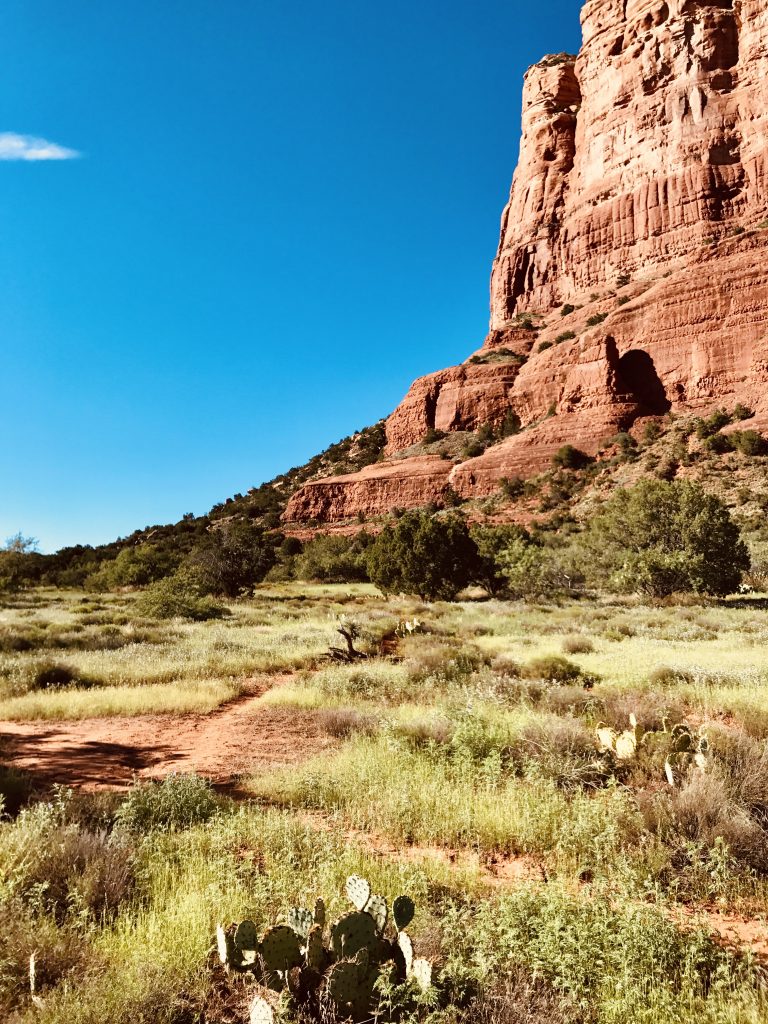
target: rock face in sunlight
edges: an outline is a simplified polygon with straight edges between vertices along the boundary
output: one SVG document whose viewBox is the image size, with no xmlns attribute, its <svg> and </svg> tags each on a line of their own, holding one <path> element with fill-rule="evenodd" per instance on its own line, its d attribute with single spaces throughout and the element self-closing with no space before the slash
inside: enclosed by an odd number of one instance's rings
<svg viewBox="0 0 768 1024">
<path fill-rule="evenodd" d="M 644 417 L 746 403 L 758 412 L 749 426 L 768 429 L 768 0 L 588 0 L 582 11 L 583 44 L 578 56 L 552 55 L 529 69 L 524 82 L 521 150 L 492 271 L 490 332 L 482 349 L 466 363 L 417 380 L 387 422 L 388 460 L 353 476 L 313 482 L 293 496 L 285 520 L 334 520 L 438 500 L 449 485 L 464 498 L 493 493 L 501 477 L 524 476 L 546 468 L 554 451 L 566 442 L 593 453 L 603 439 Z M 425 457 L 397 457 L 433 429 L 449 432 L 499 424 L 512 410 L 524 429 L 476 457 L 427 470 Z"/>
</svg>

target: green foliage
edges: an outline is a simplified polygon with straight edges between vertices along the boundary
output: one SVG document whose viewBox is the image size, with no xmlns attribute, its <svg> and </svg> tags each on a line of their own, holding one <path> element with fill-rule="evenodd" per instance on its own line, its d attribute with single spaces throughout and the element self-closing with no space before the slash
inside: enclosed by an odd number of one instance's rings
<svg viewBox="0 0 768 1024">
<path fill-rule="evenodd" d="M 297 906 L 288 910 L 287 923 L 266 928 L 260 940 L 255 925 L 250 919 L 228 928 L 218 925 L 216 938 L 220 961 L 231 971 L 251 974 L 264 986 L 283 994 L 285 1008 L 313 1020 L 325 1019 L 329 1006 L 335 1019 L 367 1020 L 381 1017 L 384 1009 L 388 1021 L 407 1019 L 422 995 L 432 990 L 432 962 L 414 958 L 413 943 L 405 928 L 414 916 L 414 903 L 408 896 L 398 896 L 393 903 L 391 918 L 395 929 L 388 929 L 390 914 L 386 898 L 372 892 L 369 882 L 356 874 L 347 879 L 345 891 L 355 909 L 336 919 L 326 932 L 323 900 L 316 901 L 315 912 Z M 272 1024 L 276 1018 L 269 1002 L 257 994 L 251 1007 L 251 1020 Z M 411 987 L 398 1011 L 393 1013 L 392 986 Z"/>
<path fill-rule="evenodd" d="M 717 409 L 706 419 L 700 418 L 696 420 L 695 428 L 696 436 L 702 440 L 710 438 L 731 422 L 731 418 L 729 414 L 723 410 Z"/>
<path fill-rule="evenodd" d="M 304 544 L 302 551 L 295 560 L 292 573 L 294 578 L 306 581 L 337 583 L 364 581 L 368 579 L 366 552 L 372 541 L 372 537 L 363 530 L 353 537 L 330 534 L 319 534 Z"/>
<path fill-rule="evenodd" d="M 424 443 L 429 445 L 445 439 L 446 433 L 433 427 L 429 427 L 424 437 Z"/>
<path fill-rule="evenodd" d="M 495 526 L 475 525 L 469 530 L 477 548 L 478 558 L 475 579 L 491 596 L 501 593 L 507 585 L 507 578 L 503 575 L 499 562 L 499 555 L 508 548 L 512 542 L 518 540 L 529 541 L 528 532 L 522 527 L 512 524 Z"/>
<path fill-rule="evenodd" d="M 201 581 L 199 574 L 194 570 L 183 567 L 172 576 L 162 579 L 149 586 L 136 600 L 135 609 L 139 615 L 157 619 L 184 618 L 202 620 L 221 617 L 225 610 L 205 593 L 206 588 Z"/>
<path fill-rule="evenodd" d="M 550 341 L 544 341 L 539 344 L 537 351 L 539 352 L 543 352 L 553 347 L 553 343 Z"/>
<path fill-rule="evenodd" d="M 211 530 L 193 550 L 185 563 L 196 572 L 200 587 L 206 593 L 223 596 L 234 597 L 252 592 L 254 586 L 263 580 L 276 561 L 276 549 L 282 537 L 267 532 L 263 527 L 243 521 L 233 521 Z"/>
<path fill-rule="evenodd" d="M 0 550 L 0 592 L 7 591 L 15 591 L 38 582 L 40 577 L 42 557 L 37 552 L 37 541 L 33 538 L 25 537 L 19 533 L 7 540 L 4 546 Z"/>
<path fill-rule="evenodd" d="M 564 469 L 580 469 L 594 460 L 586 453 L 569 444 L 561 447 L 552 457 L 552 464 L 555 468 Z"/>
<path fill-rule="evenodd" d="M 499 482 L 499 486 L 502 494 L 507 500 L 514 500 L 522 495 L 525 490 L 525 481 L 519 477 L 502 477 Z"/>
<path fill-rule="evenodd" d="M 576 307 L 573 304 L 567 303 L 561 307 L 560 311 L 560 315 L 564 317 L 574 312 Z"/>
<path fill-rule="evenodd" d="M 467 441 L 467 443 L 463 446 L 461 454 L 464 459 L 469 459 L 481 456 L 484 452 L 486 446 L 478 438 L 474 438 Z"/>
<path fill-rule="evenodd" d="M 608 313 L 597 313 L 589 317 L 586 322 L 587 327 L 594 327 L 599 325 L 603 323 L 608 317 Z"/>
<path fill-rule="evenodd" d="M 768 443 L 761 433 L 751 429 L 743 431 L 735 431 L 729 435 L 734 448 L 743 454 L 751 457 L 768 454 Z"/>
<path fill-rule="evenodd" d="M 643 440 L 645 444 L 652 444 L 660 437 L 663 432 L 659 423 L 655 420 L 649 420 L 644 427 L 643 436 Z"/>
<path fill-rule="evenodd" d="M 747 406 L 741 403 L 737 403 L 732 412 L 732 419 L 734 422 L 752 418 L 754 415 L 754 411 Z"/>
<path fill-rule="evenodd" d="M 220 810 L 221 803 L 208 780 L 195 774 L 179 774 L 171 773 L 160 782 L 136 783 L 115 812 L 114 820 L 117 826 L 131 832 L 144 833 L 154 830 L 187 828 L 209 820 Z"/>
<path fill-rule="evenodd" d="M 643 480 L 632 488 L 619 490 L 590 521 L 585 537 L 590 556 L 585 562 L 603 583 L 623 591 L 633 591 L 657 597 L 680 591 L 724 595 L 735 591 L 750 563 L 748 551 L 727 509 L 720 499 L 703 491 L 699 486 L 690 482 Z"/>
<path fill-rule="evenodd" d="M 477 565 L 477 549 L 464 520 L 456 513 L 436 516 L 424 511 L 405 512 L 394 525 L 385 527 L 370 547 L 368 555 L 368 570 L 371 581 L 385 593 L 403 593 L 416 594 L 422 598 L 452 600 L 475 576 Z"/>
<path fill-rule="evenodd" d="M 568 330 L 556 336 L 555 340 L 555 344 L 559 344 L 569 340 L 573 340 L 577 337 L 576 333 L 572 330 Z"/>
<path fill-rule="evenodd" d="M 498 572 L 506 581 L 505 589 L 513 598 L 537 598 L 551 596 L 562 588 L 563 577 L 555 555 L 549 550 L 521 536 L 512 540 L 497 556 Z"/>
<path fill-rule="evenodd" d="M 144 586 L 172 574 L 179 566 L 181 559 L 180 553 L 148 543 L 144 543 L 136 546 L 123 548 L 113 560 L 103 562 L 99 570 L 88 577 L 86 584 L 88 589 L 98 591 L 114 590 L 120 587 L 135 587 Z"/>
</svg>

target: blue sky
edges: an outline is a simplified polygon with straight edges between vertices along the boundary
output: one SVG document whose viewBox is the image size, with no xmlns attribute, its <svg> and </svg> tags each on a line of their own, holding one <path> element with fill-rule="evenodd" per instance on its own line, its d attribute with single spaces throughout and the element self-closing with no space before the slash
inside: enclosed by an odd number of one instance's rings
<svg viewBox="0 0 768 1024">
<path fill-rule="evenodd" d="M 174 521 L 270 478 L 392 410 L 415 377 L 461 360 L 482 341 L 486 329 L 490 265 L 519 144 L 521 84 L 526 67 L 546 53 L 579 47 L 578 0 L 556 0 L 538 7 L 496 0 L 396 0 L 376 5 L 349 0 L 162 0 L 99 4 L 89 0 L 4 0 L 0 17 L 0 332 L 3 378 L 0 424 L 0 541 L 21 529 L 49 551 L 70 543 L 100 543 L 149 524 Z"/>
</svg>

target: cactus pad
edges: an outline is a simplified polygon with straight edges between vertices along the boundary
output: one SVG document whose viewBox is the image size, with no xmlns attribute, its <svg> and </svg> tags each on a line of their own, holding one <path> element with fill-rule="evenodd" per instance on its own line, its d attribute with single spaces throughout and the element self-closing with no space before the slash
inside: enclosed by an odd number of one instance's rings
<svg viewBox="0 0 768 1024">
<path fill-rule="evenodd" d="M 413 900 L 409 896 L 400 895 L 394 901 L 392 911 L 395 925 L 399 932 L 405 929 L 411 922 L 414 916 L 415 908 Z"/>
<path fill-rule="evenodd" d="M 314 923 L 320 926 L 321 929 L 325 927 L 326 919 L 326 910 L 324 901 L 321 897 L 316 900 L 314 911 Z"/>
<path fill-rule="evenodd" d="M 328 974 L 327 983 L 327 990 L 330 997 L 337 1006 L 347 1006 L 352 1003 L 356 996 L 359 984 L 359 970 L 355 963 L 342 960 L 333 965 Z"/>
<path fill-rule="evenodd" d="M 337 959 L 352 957 L 361 949 L 372 945 L 377 941 L 376 926 L 372 917 L 364 912 L 352 912 L 341 917 L 331 927 L 331 944 Z"/>
<path fill-rule="evenodd" d="M 242 951 L 256 951 L 259 947 L 259 941 L 256 927 L 253 921 L 249 920 L 245 920 L 238 925 L 234 938 L 234 942 L 238 949 Z"/>
<path fill-rule="evenodd" d="M 367 880 L 357 875 L 351 875 L 347 880 L 345 887 L 346 894 L 355 908 L 359 911 L 363 911 L 371 896 L 371 887 Z"/>
<path fill-rule="evenodd" d="M 261 952 L 265 965 L 269 971 L 286 971 L 295 966 L 299 966 L 302 962 L 298 938 L 294 931 L 287 925 L 279 925 L 268 929 L 264 934 L 261 944 Z"/>
<path fill-rule="evenodd" d="M 289 910 L 286 918 L 288 926 L 301 938 L 306 939 L 313 924 L 314 920 L 312 912 L 304 908 L 294 907 Z"/>
<path fill-rule="evenodd" d="M 274 1024 L 275 1017 L 273 1009 L 267 1001 L 259 995 L 255 995 L 250 1007 L 249 1024 Z"/>
<path fill-rule="evenodd" d="M 326 962 L 325 951 L 323 945 L 323 932 L 320 925 L 314 925 L 310 930 L 307 939 L 306 953 L 305 953 L 307 965 L 315 971 L 322 972 Z"/>
<path fill-rule="evenodd" d="M 406 975 L 410 975 L 413 967 L 413 945 L 410 936 L 404 931 L 400 931 L 397 938 L 397 942 L 404 959 Z"/>
<path fill-rule="evenodd" d="M 219 958 L 222 964 L 226 964 L 230 958 L 230 943 L 226 932 L 222 925 L 218 923 L 216 930 L 217 947 Z"/>
<path fill-rule="evenodd" d="M 430 962 L 422 958 L 417 958 L 413 962 L 410 975 L 422 991 L 429 989 L 432 984 L 432 966 Z"/>
<path fill-rule="evenodd" d="M 386 926 L 388 915 L 387 903 L 384 897 L 377 894 L 372 894 L 364 908 L 365 912 L 371 915 L 376 925 L 377 931 L 382 935 Z"/>
</svg>

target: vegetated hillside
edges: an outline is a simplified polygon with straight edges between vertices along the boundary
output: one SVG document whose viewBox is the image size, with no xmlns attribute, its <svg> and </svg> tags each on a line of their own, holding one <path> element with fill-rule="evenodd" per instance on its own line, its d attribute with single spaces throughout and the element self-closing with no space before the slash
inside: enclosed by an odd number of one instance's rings
<svg viewBox="0 0 768 1024">
<path fill-rule="evenodd" d="M 464 500 L 492 495 L 504 476 L 530 477 L 545 470 L 557 449 L 568 442 L 595 456 L 605 437 L 632 428 L 639 419 L 672 411 L 678 416 L 707 415 L 715 408 L 744 402 L 756 409 L 755 429 L 768 430 L 766 371 L 768 356 L 768 101 L 768 8 L 763 0 L 713 3 L 624 3 L 590 0 L 582 9 L 583 43 L 577 56 L 549 56 L 527 70 L 523 91 L 521 147 L 491 275 L 489 332 L 481 351 L 463 363 L 417 379 L 387 422 L 387 459 L 362 473 L 310 482 L 290 500 L 287 519 L 332 522 L 435 501 L 448 486 Z M 458 464 L 406 453 L 431 431 L 478 431 L 485 423 L 497 427 L 511 412 L 524 429 Z"/>
<path fill-rule="evenodd" d="M 348 473 L 356 471 L 379 459 L 385 443 L 384 423 L 380 421 L 333 444 L 303 465 L 291 469 L 272 480 L 250 489 L 245 495 L 238 493 L 213 507 L 208 514 L 200 516 L 187 514 L 178 523 L 147 526 L 111 543 L 97 546 L 79 545 L 64 548 L 54 554 L 33 556 L 38 582 L 51 582 L 60 585 L 79 585 L 102 561 L 115 559 L 123 549 L 149 543 L 173 557 L 187 554 L 204 535 L 218 524 L 233 518 L 241 518 L 271 529 L 279 527 L 281 515 L 291 495 L 307 481 L 333 473 Z"/>
<path fill-rule="evenodd" d="M 693 480 L 723 500 L 747 539 L 757 568 L 768 562 L 768 527 L 764 524 L 768 503 L 768 445 L 751 426 L 751 411 L 742 405 L 706 418 L 665 416 L 641 420 L 632 430 L 604 438 L 593 457 L 568 444 L 555 451 L 548 469 L 528 478 L 503 476 L 494 494 L 465 501 L 447 486 L 436 501 L 424 502 L 425 507 L 458 509 L 473 523 L 518 523 L 537 533 L 567 539 L 619 487 L 630 486 L 643 478 Z M 151 547 L 174 567 L 211 532 L 231 522 L 251 523 L 272 532 L 306 539 L 321 533 L 375 533 L 400 510 L 395 507 L 384 514 L 360 515 L 328 525 L 318 520 L 302 524 L 280 524 L 288 499 L 306 482 L 326 476 L 331 468 L 356 471 L 380 459 L 385 436 L 382 421 L 333 445 L 309 461 L 268 482 L 214 506 L 206 516 L 186 516 L 176 524 L 146 527 L 108 545 L 68 547 L 53 555 L 28 557 L 27 581 L 77 587 L 101 565 L 115 559 L 125 548 Z M 442 433 L 434 430 L 404 454 L 404 459 L 421 458 L 458 465 L 502 443 L 506 429 L 517 429 L 510 423 L 494 432 L 488 425 L 476 431 Z"/>
</svg>

